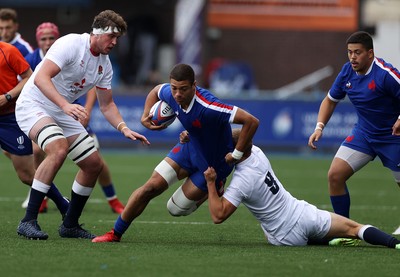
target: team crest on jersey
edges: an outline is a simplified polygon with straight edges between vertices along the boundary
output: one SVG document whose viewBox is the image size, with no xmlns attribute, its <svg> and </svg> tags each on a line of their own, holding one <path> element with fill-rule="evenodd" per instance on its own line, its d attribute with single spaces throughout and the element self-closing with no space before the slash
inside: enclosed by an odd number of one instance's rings
<svg viewBox="0 0 400 277">
<path fill-rule="evenodd" d="M 201 123 L 199 119 L 196 119 L 196 120 L 192 122 L 192 126 L 197 128 L 201 128 L 202 127 Z"/>
<path fill-rule="evenodd" d="M 99 64 L 98 71 L 98 75 L 104 74 L 103 73 L 103 67 L 100 65 Z"/>
<path fill-rule="evenodd" d="M 368 84 L 368 88 L 372 91 L 374 91 L 376 89 L 376 85 L 374 81 L 375 80 L 370 80 L 372 81 Z"/>
<path fill-rule="evenodd" d="M 71 86 L 70 87 L 70 92 L 75 93 L 75 94 L 81 91 L 82 91 L 83 88 L 86 81 L 85 79 L 81 79 L 83 80 L 80 82 L 76 82 Z"/>
<path fill-rule="evenodd" d="M 346 84 L 346 88 L 350 89 L 352 86 L 349 80 Z"/>
<path fill-rule="evenodd" d="M 24 142 L 24 138 L 25 137 L 21 136 L 17 138 L 18 148 L 19 149 L 21 150 L 25 148 L 24 144 L 23 146 Z"/>
</svg>

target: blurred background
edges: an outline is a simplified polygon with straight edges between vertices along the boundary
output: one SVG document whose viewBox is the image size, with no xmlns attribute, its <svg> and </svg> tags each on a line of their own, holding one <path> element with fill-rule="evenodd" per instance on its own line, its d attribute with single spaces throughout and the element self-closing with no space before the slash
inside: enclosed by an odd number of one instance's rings
<svg viewBox="0 0 400 277">
<path fill-rule="evenodd" d="M 313 132 L 320 102 L 326 94 L 347 58 L 346 38 L 356 30 L 367 30 L 374 38 L 375 54 L 395 66 L 400 67 L 400 1 L 395 0 L 187 0 L 106 1 L 99 0 L 0 0 L 0 8 L 6 7 L 16 9 L 19 19 L 19 33 L 36 48 L 35 29 L 41 22 L 50 21 L 57 24 L 61 34 L 90 32 L 94 16 L 104 9 L 111 9 L 122 15 L 128 23 L 128 34 L 120 38 L 117 46 L 110 55 L 114 69 L 113 92 L 117 103 L 130 127 L 145 134 L 156 146 L 175 143 L 181 127 L 177 122 L 161 133 L 148 132 L 141 126 L 140 121 L 145 96 L 154 85 L 168 81 L 168 73 L 175 63 L 187 63 L 192 65 L 196 72 L 198 85 L 208 88 L 227 103 L 235 104 L 249 111 L 262 121 L 254 142 L 274 150 L 305 151 L 309 134 Z M 324 138 L 320 142 L 321 149 L 332 152 L 348 134 L 357 118 L 350 104 L 345 100 L 339 106 L 324 132 Z M 110 126 L 104 123 L 104 118 L 97 108 L 92 113 L 91 125 L 105 147 L 125 147 L 127 142 Z"/>
</svg>

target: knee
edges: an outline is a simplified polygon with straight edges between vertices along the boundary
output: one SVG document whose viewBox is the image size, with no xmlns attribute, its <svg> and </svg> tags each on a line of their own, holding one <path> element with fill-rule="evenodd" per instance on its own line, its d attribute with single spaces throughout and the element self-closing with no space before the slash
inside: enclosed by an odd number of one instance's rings
<svg viewBox="0 0 400 277">
<path fill-rule="evenodd" d="M 169 212 L 172 216 L 186 216 L 194 212 L 197 208 L 198 207 L 196 201 L 191 200 L 187 198 L 183 192 L 181 187 L 180 186 L 177 190 L 168 201 L 167 204 L 167 208 Z"/>
<path fill-rule="evenodd" d="M 336 186 L 341 184 L 342 183 L 344 184 L 345 180 L 346 181 L 343 174 L 340 170 L 331 167 L 328 172 L 328 180 L 330 185 L 334 185 Z"/>
<path fill-rule="evenodd" d="M 17 169 L 17 173 L 18 177 L 22 183 L 27 184 L 25 185 L 31 186 L 33 181 L 34 175 L 34 170 L 26 169 Z"/>
</svg>

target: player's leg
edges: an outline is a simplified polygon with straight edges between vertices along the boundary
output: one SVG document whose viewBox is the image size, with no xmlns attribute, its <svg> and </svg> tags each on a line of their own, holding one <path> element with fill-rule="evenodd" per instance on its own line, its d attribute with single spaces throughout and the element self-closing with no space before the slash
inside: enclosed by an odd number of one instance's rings
<svg viewBox="0 0 400 277">
<path fill-rule="evenodd" d="M 95 134 L 88 124 L 88 126 L 86 126 L 86 130 L 88 133 L 94 140 L 95 147 L 96 147 L 103 162 L 103 168 L 98 178 L 98 183 L 99 183 L 104 194 L 113 212 L 121 214 L 124 208 L 124 206 L 119 200 L 116 194 L 115 188 L 112 180 L 110 171 L 108 166 L 105 160 L 101 157 L 100 150 L 100 144 Z"/>
<path fill-rule="evenodd" d="M 168 201 L 167 204 L 167 208 L 169 212 L 172 216 L 185 216 L 190 214 L 194 212 L 207 198 L 207 192 L 199 189 L 193 182 L 189 176 L 185 181 L 174 193 Z"/>
<path fill-rule="evenodd" d="M 49 191 L 50 190 L 52 181 L 64 161 L 68 151 L 68 143 L 63 134 L 63 130 L 56 124 L 54 122 L 52 118 L 45 116 L 38 120 L 29 131 L 30 139 L 35 139 L 38 144 L 46 153 L 46 157 L 36 170 L 32 184 L 30 198 L 25 215 L 18 228 L 18 233 L 23 236 L 30 238 L 47 239 L 47 234 L 41 231 L 36 221 L 38 216 L 40 206 L 44 198 Z"/>
<path fill-rule="evenodd" d="M 330 197 L 333 208 L 336 213 L 349 218 L 350 206 L 350 196 L 349 192 L 347 188 L 346 182 L 353 174 L 364 166 L 374 158 L 371 156 L 342 145 L 338 150 L 331 164 L 330 168 L 328 172 L 328 180 Z"/>
<path fill-rule="evenodd" d="M 177 181 L 182 179 L 188 176 L 188 173 L 170 158 L 167 157 L 159 163 L 154 170 L 151 176 L 144 185 L 133 191 L 122 213 L 115 222 L 114 229 L 102 236 L 99 236 L 92 240 L 92 242 L 118 242 L 129 227 L 133 220 L 141 214 L 151 200 L 162 193 Z"/>
<path fill-rule="evenodd" d="M 331 226 L 326 238 L 358 238 L 363 240 L 371 244 L 375 245 L 379 245 L 386 246 L 390 248 L 396 248 L 400 244 L 400 240 L 397 239 L 373 226 L 369 225 L 363 225 L 356 222 L 352 220 L 339 215 L 331 212 Z"/>
<path fill-rule="evenodd" d="M 59 233 L 61 237 L 80 238 L 92 238 L 96 237 L 80 227 L 79 223 L 79 219 L 82 213 L 84 207 L 94 187 L 100 172 L 103 166 L 103 163 L 96 148 L 95 149 L 93 138 L 88 135 L 86 131 L 78 135 L 73 135 L 68 137 L 68 143 L 70 144 L 68 156 L 72 161 L 79 166 L 79 170 L 72 185 L 71 198 L 68 211 L 61 225 L 60 226 Z"/>
</svg>

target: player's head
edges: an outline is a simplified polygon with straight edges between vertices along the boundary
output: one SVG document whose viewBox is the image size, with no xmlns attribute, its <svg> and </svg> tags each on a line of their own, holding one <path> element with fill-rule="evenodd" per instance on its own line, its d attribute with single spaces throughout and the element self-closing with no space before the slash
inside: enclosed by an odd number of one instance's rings
<svg viewBox="0 0 400 277">
<path fill-rule="evenodd" d="M 50 47 L 55 41 L 55 40 L 59 38 L 59 32 L 58 28 L 54 23 L 48 22 L 44 22 L 37 27 L 36 32 L 36 38 L 38 45 L 39 48 L 41 48 L 45 55 L 46 53 Z"/>
<path fill-rule="evenodd" d="M 173 67 L 170 73 L 170 81 L 171 91 L 173 96 L 177 103 L 183 106 L 189 105 L 195 93 L 196 89 L 196 84 L 194 71 L 190 65 L 184 64 L 178 64 Z"/>
<path fill-rule="evenodd" d="M 241 128 L 235 128 L 233 129 L 232 130 L 232 135 L 234 147 L 236 147 L 236 145 L 238 141 L 241 131 Z M 244 157 L 248 157 L 251 153 L 251 151 L 253 144 L 251 140 L 244 148 L 243 153 L 244 151 Z"/>
<path fill-rule="evenodd" d="M 10 43 L 15 37 L 18 30 L 18 20 L 16 11 L 14 9 L 6 8 L 2 8 L 4 9 L 0 9 L 0 37 L 2 41 Z"/>
<path fill-rule="evenodd" d="M 363 31 L 359 31 L 352 34 L 347 40 L 347 47 L 348 57 L 354 71 L 358 72 L 360 74 L 365 74 L 368 70 L 374 58 L 373 41 L 372 36 L 368 33 Z"/>
<path fill-rule="evenodd" d="M 94 19 L 92 26 L 91 46 L 91 50 L 97 53 L 107 55 L 116 44 L 119 37 L 126 33 L 127 29 L 127 24 L 123 18 L 117 13 L 111 10 L 106 10 L 99 13 Z"/>
</svg>

